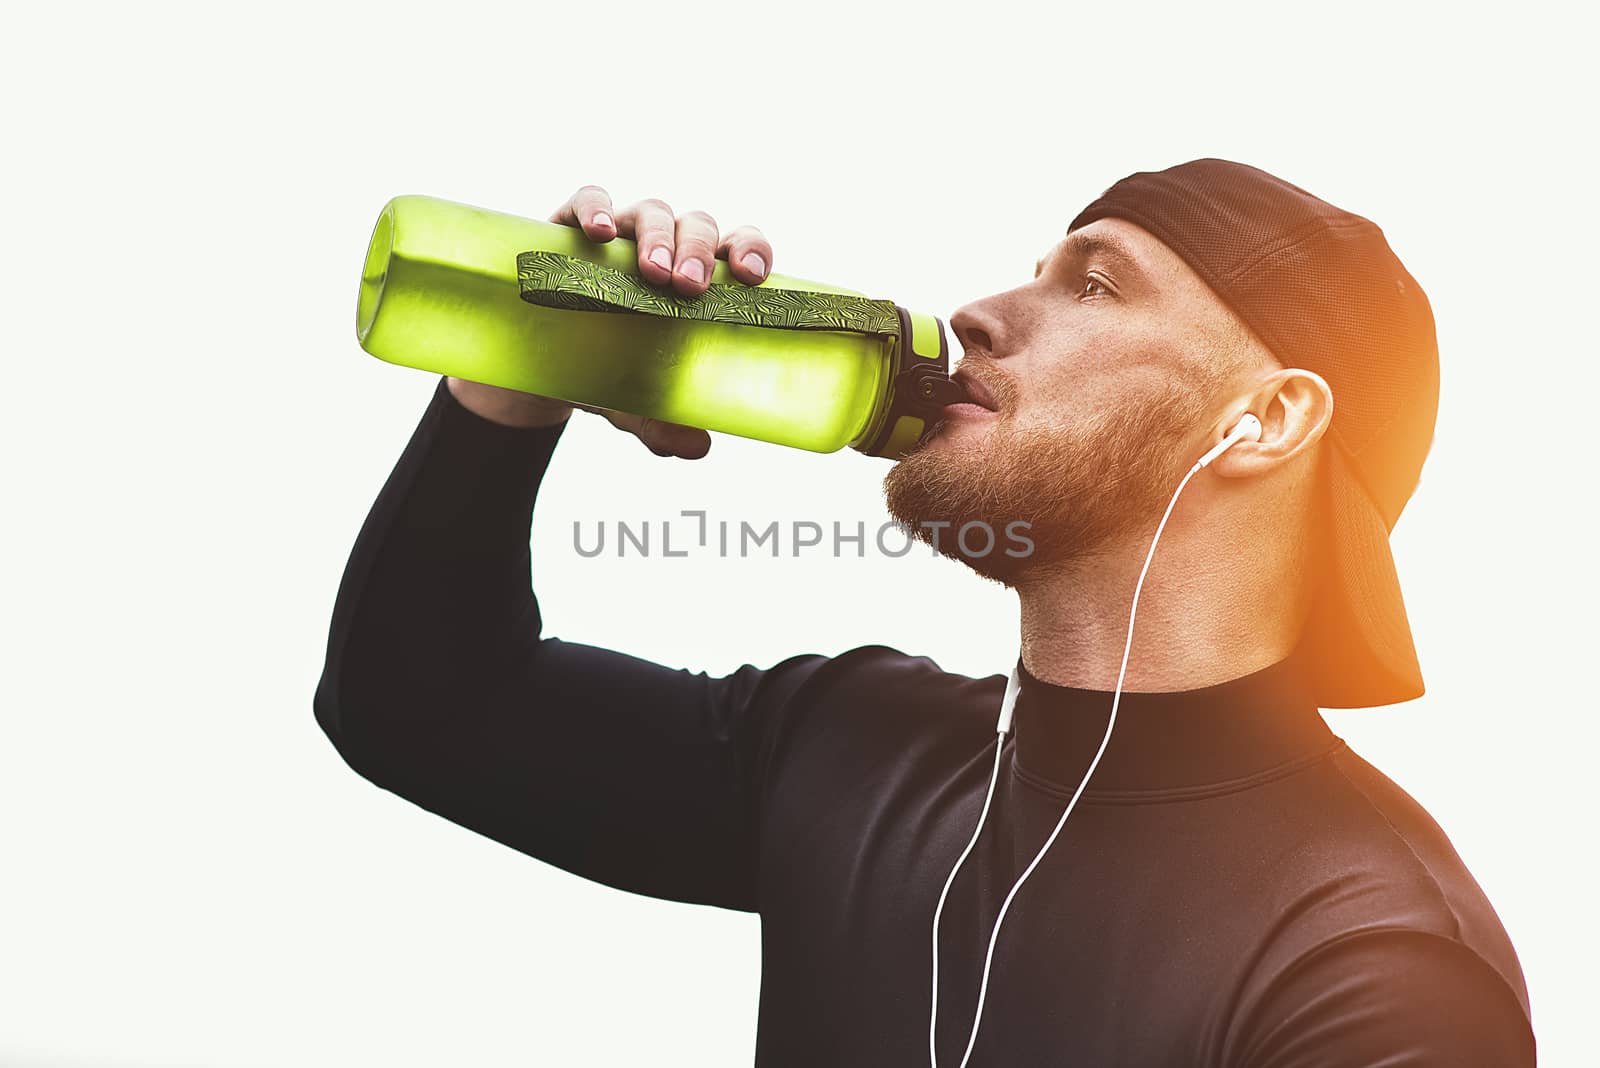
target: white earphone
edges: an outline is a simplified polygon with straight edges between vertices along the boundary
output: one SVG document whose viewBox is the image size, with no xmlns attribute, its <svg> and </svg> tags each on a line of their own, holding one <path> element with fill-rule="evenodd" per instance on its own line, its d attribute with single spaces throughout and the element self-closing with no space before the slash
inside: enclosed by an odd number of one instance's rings
<svg viewBox="0 0 1600 1068">
<path fill-rule="evenodd" d="M 1223 439 L 1197 461 L 1197 468 L 1203 468 L 1207 466 L 1235 444 L 1244 440 L 1258 443 L 1262 434 L 1262 425 L 1258 417 L 1251 413 L 1245 413 Z"/>
<path fill-rule="evenodd" d="M 1112 703 L 1111 715 L 1100 747 L 1052 833 L 1008 893 L 996 919 L 985 958 L 973 1026 L 960 1068 L 966 1068 L 976 1041 L 988 985 L 989 973 L 1000 928 L 1014 897 L 1054 843 L 1103 755 L 1114 727 L 1129 656 L 1140 593 L 1160 536 L 1183 490 L 1193 476 L 1240 441 L 1260 441 L 1263 430 L 1259 417 L 1246 412 L 1221 440 L 1196 461 L 1178 485 L 1158 525 L 1137 582 L 1131 607 L 1125 646 Z M 997 724 L 994 767 L 989 787 L 974 833 L 952 869 L 941 892 L 933 918 L 932 955 L 932 1004 L 929 1035 L 930 1066 L 937 1068 L 936 1029 L 938 1002 L 938 931 L 945 900 L 958 871 L 978 841 L 993 798 L 1005 736 L 1009 733 L 1020 688 L 1020 676 L 1014 665 L 1006 687 Z"/>
</svg>

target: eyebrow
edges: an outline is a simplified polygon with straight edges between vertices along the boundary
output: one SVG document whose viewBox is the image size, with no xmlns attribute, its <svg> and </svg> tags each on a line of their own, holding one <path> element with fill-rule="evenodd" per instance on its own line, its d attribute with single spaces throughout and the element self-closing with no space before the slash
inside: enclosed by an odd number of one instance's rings
<svg viewBox="0 0 1600 1068">
<path fill-rule="evenodd" d="M 1148 280 L 1148 274 L 1141 267 L 1136 256 L 1130 248 L 1120 241 L 1107 235 L 1099 234 L 1080 235 L 1075 234 L 1068 236 L 1060 247 L 1061 256 L 1082 260 L 1094 257 L 1099 257 L 1124 269 L 1126 273 L 1142 280 Z M 1048 253 L 1036 262 L 1035 279 L 1041 274 L 1045 260 L 1050 257 Z"/>
</svg>

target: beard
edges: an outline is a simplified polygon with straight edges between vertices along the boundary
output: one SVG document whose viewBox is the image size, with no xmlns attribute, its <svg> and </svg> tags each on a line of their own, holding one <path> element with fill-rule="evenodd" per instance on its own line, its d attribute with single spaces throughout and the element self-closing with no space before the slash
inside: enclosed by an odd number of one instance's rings
<svg viewBox="0 0 1600 1068">
<path fill-rule="evenodd" d="M 967 565 L 980 576 L 1012 588 L 1031 573 L 1041 573 L 1089 556 L 1120 537 L 1153 527 L 1176 485 L 1194 461 L 1183 450 L 1211 406 L 1205 391 L 1169 383 L 1153 397 L 1141 397 L 1136 404 L 1055 426 L 1016 426 L 1015 384 L 992 373 L 981 378 L 995 396 L 999 413 L 981 433 L 963 441 L 942 437 L 942 424 L 891 469 L 883 482 L 888 512 L 916 539 Z"/>
</svg>

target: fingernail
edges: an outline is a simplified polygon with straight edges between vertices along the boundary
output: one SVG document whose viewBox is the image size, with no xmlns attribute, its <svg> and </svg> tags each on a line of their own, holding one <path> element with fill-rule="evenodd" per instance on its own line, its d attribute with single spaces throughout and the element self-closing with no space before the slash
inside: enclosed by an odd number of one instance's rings
<svg viewBox="0 0 1600 1068">
<path fill-rule="evenodd" d="M 614 223 L 611 215 L 605 212 L 597 212 L 592 221 L 595 226 L 614 228 Z"/>
<path fill-rule="evenodd" d="M 704 266 L 698 259 L 692 259 L 685 262 L 682 267 L 682 275 L 696 283 L 702 283 L 705 279 L 705 271 Z"/>
<path fill-rule="evenodd" d="M 671 253 L 663 246 L 659 246 L 648 255 L 649 261 L 659 267 L 669 271 L 671 270 L 672 262 Z"/>
<path fill-rule="evenodd" d="M 752 273 L 760 277 L 765 278 L 767 267 L 762 256 L 754 252 L 750 252 L 741 258 L 741 263 Z"/>
</svg>

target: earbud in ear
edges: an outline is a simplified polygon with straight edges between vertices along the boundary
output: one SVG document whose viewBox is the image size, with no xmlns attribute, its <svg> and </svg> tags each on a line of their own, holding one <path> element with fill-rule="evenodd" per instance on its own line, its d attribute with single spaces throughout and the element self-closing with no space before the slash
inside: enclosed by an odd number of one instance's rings
<svg viewBox="0 0 1600 1068">
<path fill-rule="evenodd" d="M 1258 442 L 1261 438 L 1263 431 L 1262 425 L 1258 417 L 1251 413 L 1246 413 L 1230 432 L 1228 436 L 1238 441 Z"/>
<path fill-rule="evenodd" d="M 1254 414 L 1246 413 L 1219 443 L 1201 457 L 1196 466 L 1203 469 L 1235 444 L 1245 440 L 1253 442 L 1260 440 L 1262 433 L 1262 424 Z"/>
</svg>

